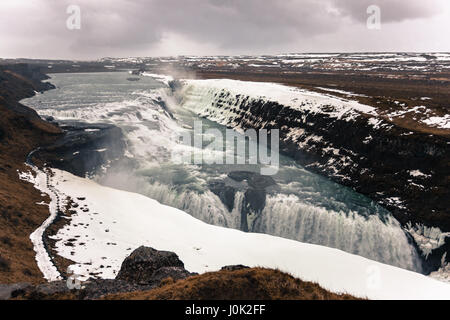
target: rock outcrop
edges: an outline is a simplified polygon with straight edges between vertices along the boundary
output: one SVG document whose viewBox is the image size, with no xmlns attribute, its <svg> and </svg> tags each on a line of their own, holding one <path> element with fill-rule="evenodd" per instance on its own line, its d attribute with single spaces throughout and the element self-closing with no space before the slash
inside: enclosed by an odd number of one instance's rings
<svg viewBox="0 0 450 320">
<path fill-rule="evenodd" d="M 152 248 L 141 246 L 130 254 L 124 261 L 118 274 L 116 279 L 139 284 L 150 284 L 161 281 L 163 279 L 169 277 L 180 279 L 191 274 L 184 269 L 184 264 L 174 252 L 159 251 Z"/>
<path fill-rule="evenodd" d="M 71 123 L 70 125 L 60 124 L 60 126 L 64 131 L 64 135 L 54 143 L 39 149 L 36 153 L 33 154 L 33 159 L 39 163 L 46 163 L 49 167 L 60 169 L 81 177 L 88 175 L 94 174 L 104 166 L 121 159 L 125 151 L 126 145 L 124 137 L 121 129 L 113 125 L 76 123 Z"/>
<path fill-rule="evenodd" d="M 208 185 L 210 190 L 219 197 L 230 212 L 233 210 L 235 202 L 236 194 L 239 191 L 243 193 L 243 198 L 241 212 L 241 223 L 240 230 L 247 232 L 252 231 L 253 223 L 258 217 L 264 208 L 265 206 L 267 193 L 277 188 L 276 183 L 272 177 L 268 176 L 264 176 L 256 172 L 244 171 L 233 171 L 228 173 L 227 177 L 221 180 L 217 179 L 209 181 Z"/>
</svg>

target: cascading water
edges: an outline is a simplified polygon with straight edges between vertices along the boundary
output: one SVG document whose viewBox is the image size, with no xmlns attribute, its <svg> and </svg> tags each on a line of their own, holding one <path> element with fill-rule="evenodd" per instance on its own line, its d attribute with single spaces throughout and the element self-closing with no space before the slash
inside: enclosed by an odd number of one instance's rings
<svg viewBox="0 0 450 320">
<path fill-rule="evenodd" d="M 182 145 L 174 138 L 182 132 L 192 132 L 193 122 L 199 120 L 198 113 L 213 120 L 202 119 L 205 128 L 226 129 L 221 123 L 232 124 L 234 115 L 232 108 L 221 110 L 221 104 L 232 105 L 247 98 L 228 95 L 228 102 L 220 88 L 198 89 L 191 87 L 183 93 L 181 106 L 167 93 L 168 89 L 149 77 L 144 77 L 139 81 L 127 82 L 125 73 L 103 73 L 99 74 L 55 74 L 51 81 L 59 88 L 26 100 L 25 103 L 34 108 L 43 116 L 51 116 L 60 121 L 81 121 L 114 124 L 122 129 L 128 141 L 128 149 L 122 162 L 93 178 L 105 185 L 140 193 L 166 204 L 180 209 L 205 222 L 231 228 L 242 228 L 242 220 L 247 219 L 246 224 L 250 232 L 260 232 L 300 241 L 333 247 L 389 264 L 416 271 L 421 271 L 419 258 L 399 224 L 388 212 L 365 197 L 304 169 L 291 159 L 281 156 L 279 172 L 272 177 L 275 185 L 271 188 L 255 191 L 258 196 L 265 196 L 265 208 L 246 217 L 242 213 L 247 209 L 249 184 L 247 180 L 237 181 L 229 174 L 238 171 L 256 171 L 246 165 L 191 165 L 171 163 L 171 151 L 194 148 Z M 211 188 L 211 181 L 223 183 L 224 190 Z"/>
<path fill-rule="evenodd" d="M 260 217 L 255 222 L 255 230 L 272 235 L 278 235 L 303 242 L 312 243 L 337 248 L 367 257 L 370 252 L 370 258 L 381 262 L 388 263 L 393 261 L 409 269 L 414 269 L 417 262 L 410 258 L 415 254 L 414 249 L 410 247 L 398 222 L 390 216 L 385 217 L 385 223 L 376 214 L 365 217 L 355 212 L 344 213 L 326 209 L 301 202 L 296 196 L 277 195 L 268 198 L 266 206 Z"/>
</svg>

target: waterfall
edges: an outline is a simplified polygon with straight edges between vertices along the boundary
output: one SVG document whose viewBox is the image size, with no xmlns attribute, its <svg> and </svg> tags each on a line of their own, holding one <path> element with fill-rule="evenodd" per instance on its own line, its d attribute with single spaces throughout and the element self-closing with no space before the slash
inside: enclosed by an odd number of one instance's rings
<svg viewBox="0 0 450 320">
<path fill-rule="evenodd" d="M 421 272 L 421 265 L 420 260 L 415 250 L 409 242 L 399 223 L 390 214 L 383 222 L 378 215 L 363 216 L 355 212 L 344 213 L 327 209 L 303 202 L 297 196 L 280 194 L 267 196 L 265 209 L 256 218 L 249 232 L 263 233 L 299 241 L 331 247 L 406 269 Z M 207 223 L 230 228 L 239 229 L 241 225 L 241 215 L 244 192 L 236 192 L 233 209 L 230 213 L 216 195 L 209 191 L 200 193 L 193 191 L 179 191 L 172 187 L 158 183 L 143 185 L 139 192 L 162 203 L 178 208 Z"/>
<path fill-rule="evenodd" d="M 267 196 L 266 205 L 262 213 L 255 222 L 253 231 L 270 234 L 304 242 L 327 246 L 366 257 L 381 262 L 386 263 L 410 270 L 417 271 L 421 270 L 419 257 L 409 242 L 399 223 L 390 215 L 386 217 L 384 223 L 376 214 L 365 217 L 355 212 L 346 213 L 329 210 L 302 202 L 297 196 L 280 194 L 275 196 Z"/>
</svg>

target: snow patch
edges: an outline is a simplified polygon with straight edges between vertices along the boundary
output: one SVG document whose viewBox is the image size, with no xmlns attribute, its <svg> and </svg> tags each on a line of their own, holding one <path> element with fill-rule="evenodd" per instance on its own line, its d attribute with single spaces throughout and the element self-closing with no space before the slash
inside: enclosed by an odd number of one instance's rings
<svg viewBox="0 0 450 320">
<path fill-rule="evenodd" d="M 430 178 L 431 176 L 432 175 L 428 175 L 423 173 L 419 170 L 409 170 L 408 172 L 411 176 L 415 177 L 424 178 Z"/>
<path fill-rule="evenodd" d="M 437 116 L 434 116 L 429 118 L 422 121 L 423 122 L 428 125 L 434 127 L 445 129 L 450 129 L 450 114 L 448 114 L 446 115 L 441 117 Z"/>
<path fill-rule="evenodd" d="M 37 264 L 45 279 L 49 281 L 54 281 L 62 279 L 57 269 L 54 265 L 45 247 L 43 240 L 43 235 L 46 229 L 53 221 L 56 217 L 58 212 L 58 206 L 57 208 L 58 200 L 56 194 L 48 187 L 50 182 L 48 174 L 38 170 L 37 168 L 29 166 L 30 170 L 33 170 L 36 176 L 35 177 L 31 171 L 19 173 L 19 178 L 24 181 L 34 184 L 35 188 L 46 194 L 50 197 L 49 210 L 50 214 L 48 218 L 30 235 L 30 239 L 33 243 L 33 247 L 36 253 L 35 257 Z"/>
</svg>

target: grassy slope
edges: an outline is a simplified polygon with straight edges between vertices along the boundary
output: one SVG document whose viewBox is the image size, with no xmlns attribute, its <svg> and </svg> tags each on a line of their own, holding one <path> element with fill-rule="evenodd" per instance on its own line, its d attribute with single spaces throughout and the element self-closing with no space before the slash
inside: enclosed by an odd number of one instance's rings
<svg viewBox="0 0 450 320">
<path fill-rule="evenodd" d="M 340 294 L 332 293 L 324 289 L 317 284 L 300 280 L 278 270 L 258 268 L 248 268 L 234 271 L 226 270 L 206 273 L 181 280 L 175 281 L 171 278 L 164 279 L 157 288 L 151 290 L 121 293 L 102 296 L 101 300 L 357 300 L 361 299 L 347 294 Z M 15 299 L 70 300 L 84 299 L 83 290 L 74 290 L 67 293 L 60 293 L 48 295 L 37 295 L 29 294 Z"/>
<path fill-rule="evenodd" d="M 338 294 L 332 293 L 322 288 L 317 284 L 300 280 L 280 271 L 260 268 L 253 268 L 234 271 L 225 271 L 211 272 L 181 280 L 175 282 L 170 278 L 163 281 L 160 287 L 149 291 L 118 294 L 105 297 L 105 299 L 112 300 L 203 300 L 209 299 L 216 300 L 352 300 L 356 298 L 346 294 Z"/>
<path fill-rule="evenodd" d="M 17 170 L 22 171 L 26 168 L 24 164 L 27 154 L 38 146 L 54 140 L 59 132 L 59 129 L 39 119 L 32 110 L 18 104 L 17 100 L 28 96 L 34 92 L 34 86 L 30 81 L 14 73 L 0 70 L 0 206 L 0 283 L 30 282 L 34 283 L 43 282 L 42 275 L 35 262 L 35 254 L 29 236 L 48 216 L 48 207 L 36 205 L 36 203 L 50 200 L 41 195 L 31 184 L 20 181 Z"/>
</svg>

